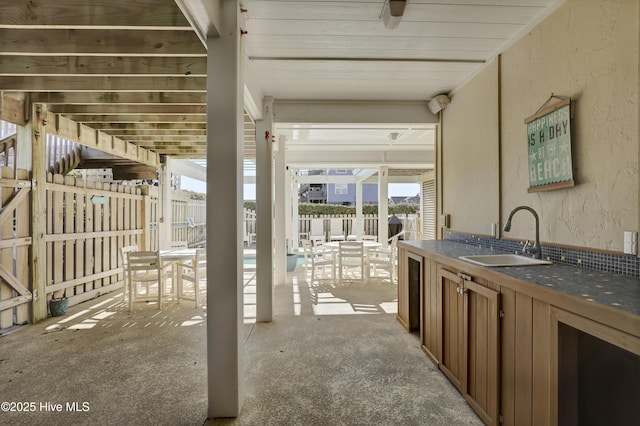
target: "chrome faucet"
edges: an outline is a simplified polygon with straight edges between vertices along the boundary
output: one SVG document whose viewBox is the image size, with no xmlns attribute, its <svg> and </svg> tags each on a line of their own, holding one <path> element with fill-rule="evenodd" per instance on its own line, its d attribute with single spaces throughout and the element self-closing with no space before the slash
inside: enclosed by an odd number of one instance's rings
<svg viewBox="0 0 640 426">
<path fill-rule="evenodd" d="M 526 206 L 518 206 L 512 210 L 505 224 L 503 229 L 505 232 L 509 232 L 511 228 L 511 221 L 514 214 L 515 213 L 520 210 L 525 210 L 530 211 L 533 215 L 535 219 L 535 242 L 533 246 L 528 246 L 528 240 L 523 250 L 528 253 L 532 253 L 534 258 L 538 259 L 542 259 L 542 252 L 540 243 L 539 238 L 539 219 L 538 215 L 535 210 L 530 207 Z"/>
</svg>

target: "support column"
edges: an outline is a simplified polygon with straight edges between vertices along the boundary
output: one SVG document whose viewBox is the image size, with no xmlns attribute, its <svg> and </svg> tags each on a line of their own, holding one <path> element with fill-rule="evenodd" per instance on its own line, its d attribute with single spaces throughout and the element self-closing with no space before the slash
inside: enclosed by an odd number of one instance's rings
<svg viewBox="0 0 640 426">
<path fill-rule="evenodd" d="M 16 153 L 16 168 L 19 169 L 32 170 L 32 139 L 33 135 L 32 126 L 32 121 L 30 121 L 24 125 L 18 125 L 16 138 L 17 142 Z"/>
<path fill-rule="evenodd" d="M 160 193 L 160 215 L 159 228 L 158 249 L 164 249 L 169 248 L 172 240 L 172 213 L 171 190 L 171 174 L 170 159 L 167 157 L 164 164 L 162 165 L 160 173 L 160 185 L 159 189 Z"/>
<path fill-rule="evenodd" d="M 292 217 L 291 226 L 292 224 L 291 233 L 292 247 L 290 248 L 290 252 L 295 252 L 296 254 L 299 247 L 299 200 L 298 196 L 299 178 L 299 169 L 295 169 L 291 171 L 292 175 L 291 196 L 291 207 Z"/>
<path fill-rule="evenodd" d="M 285 200 L 287 196 L 288 174 L 285 162 L 285 142 L 282 137 L 278 142 L 278 150 L 275 156 L 275 184 L 274 223 L 275 227 L 274 232 L 275 241 L 274 254 L 275 285 L 284 285 L 286 282 L 286 254 L 285 250 L 286 240 L 286 224 L 287 212 L 285 206 Z"/>
<path fill-rule="evenodd" d="M 386 244 L 389 238 L 388 233 L 388 166 L 380 166 L 378 172 L 378 241 L 383 244 Z"/>
<path fill-rule="evenodd" d="M 244 87 L 241 63 L 243 55 L 239 23 L 240 11 L 238 1 L 221 1 L 219 5 L 220 37 L 207 39 L 207 225 L 207 344 L 208 414 L 209 418 L 238 417 L 244 401 L 244 369 L 242 352 L 243 332 L 242 220 L 243 192 L 243 111 Z"/>
<path fill-rule="evenodd" d="M 363 203 L 363 182 L 359 180 L 356 184 L 356 216 L 354 224 L 352 231 L 352 234 L 355 234 L 357 240 L 361 240 L 364 233 Z"/>
<path fill-rule="evenodd" d="M 293 179 L 292 174 L 288 167 L 285 167 L 285 190 L 284 194 L 285 212 L 285 237 L 287 252 L 290 253 L 294 250 L 292 238 L 291 239 L 292 231 L 292 222 L 293 218 L 292 209 L 292 203 L 291 194 L 293 186 Z"/>
<path fill-rule="evenodd" d="M 256 263 L 256 320 L 260 322 L 270 322 L 273 318 L 273 279 L 274 275 L 273 268 L 273 197 L 272 190 L 273 186 L 272 179 L 273 172 L 272 147 L 273 123 L 273 97 L 266 97 L 263 101 L 263 119 L 256 122 L 256 204 L 257 226 Z"/>
<path fill-rule="evenodd" d="M 32 154 L 32 189 L 31 202 L 32 222 L 31 226 L 32 236 L 31 262 L 32 266 L 32 287 L 33 297 L 31 317 L 34 323 L 47 318 L 46 273 L 47 254 L 46 249 L 46 220 L 47 216 L 46 207 L 46 179 L 47 175 L 46 160 L 46 125 L 47 111 L 45 105 L 32 104 L 32 136 L 31 140 Z"/>
</svg>

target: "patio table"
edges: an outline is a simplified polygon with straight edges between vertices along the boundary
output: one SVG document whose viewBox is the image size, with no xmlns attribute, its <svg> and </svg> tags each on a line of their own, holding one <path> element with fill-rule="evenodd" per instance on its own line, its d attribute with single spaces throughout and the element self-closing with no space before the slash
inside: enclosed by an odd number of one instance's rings
<svg viewBox="0 0 640 426">
<path fill-rule="evenodd" d="M 171 273 L 172 293 L 175 293 L 177 280 L 177 271 L 176 264 L 183 262 L 190 261 L 192 265 L 195 263 L 196 253 L 196 249 L 182 248 L 178 249 L 170 249 L 160 250 L 160 258 L 161 262 L 172 262 Z"/>
<path fill-rule="evenodd" d="M 367 254 L 368 250 L 377 248 L 381 247 L 382 244 L 378 242 L 369 240 L 359 240 L 355 242 L 362 242 L 366 259 Z M 329 242 L 322 245 L 322 247 L 326 247 L 331 249 L 331 250 L 335 251 L 339 250 L 340 244 L 343 241 L 332 241 L 334 242 Z M 336 265 L 334 262 L 334 277 L 336 277 Z M 368 277 L 368 273 L 365 271 L 365 278 Z"/>
</svg>

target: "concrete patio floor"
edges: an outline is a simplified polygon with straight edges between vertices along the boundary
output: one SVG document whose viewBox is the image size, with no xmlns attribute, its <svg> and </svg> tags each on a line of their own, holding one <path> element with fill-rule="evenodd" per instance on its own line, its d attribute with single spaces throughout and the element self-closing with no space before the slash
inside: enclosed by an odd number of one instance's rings
<svg viewBox="0 0 640 426">
<path fill-rule="evenodd" d="M 302 267 L 289 274 L 289 284 L 275 287 L 275 321 L 255 324 L 255 268 L 247 265 L 245 272 L 245 366 L 246 399 L 243 410 L 237 419 L 207 419 L 206 368 L 206 307 L 196 308 L 192 302 L 169 303 L 159 312 L 152 303 L 138 303 L 130 314 L 120 294 L 109 294 L 71 308 L 66 316 L 48 319 L 36 325 L 27 326 L 0 338 L 0 400 L 21 411 L 0 411 L 0 424 L 7 425 L 144 425 L 188 425 L 217 424 L 255 425 L 299 425 L 482 424 L 461 396 L 421 352 L 417 336 L 405 332 L 395 319 L 395 286 L 384 280 L 335 284 L 330 279 L 309 283 Z"/>
</svg>

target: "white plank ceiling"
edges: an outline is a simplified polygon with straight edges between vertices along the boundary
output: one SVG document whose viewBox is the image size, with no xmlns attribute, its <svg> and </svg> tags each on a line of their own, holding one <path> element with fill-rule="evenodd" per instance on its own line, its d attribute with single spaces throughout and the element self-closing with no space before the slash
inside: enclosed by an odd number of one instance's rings
<svg viewBox="0 0 640 426">
<path fill-rule="evenodd" d="M 315 0 L 248 0 L 246 52 L 264 92 L 280 99 L 428 100 L 438 94 L 452 91 L 546 14 L 558 2 L 554 0 L 408 0 L 398 29 L 386 29 L 380 17 L 384 0 L 321 1 Z"/>
<path fill-rule="evenodd" d="M 182 158 L 205 158 L 206 49 L 174 0 L 0 0 L 0 91 L 9 96 L 29 95 L 31 100 L 48 104 L 51 111 L 167 156 Z M 248 67 L 261 93 L 282 100 L 340 100 L 427 101 L 436 94 L 448 93 L 458 87 L 482 66 L 556 7 L 562 0 L 408 0 L 399 28 L 386 30 L 380 17 L 384 0 L 243 0 L 241 6 L 247 8 L 244 41 Z M 431 129 L 399 128 L 381 123 L 380 129 L 344 128 L 340 134 L 337 129 L 308 128 L 306 141 L 323 141 L 327 147 L 349 144 L 360 145 L 363 137 L 373 141 L 370 145 L 388 145 L 387 134 L 398 131 L 401 135 L 398 145 L 411 140 L 411 135 L 426 135 Z M 253 156 L 253 123 L 246 116 L 246 157 Z M 208 4 L 208 0 L 178 0 L 182 3 Z"/>
</svg>

